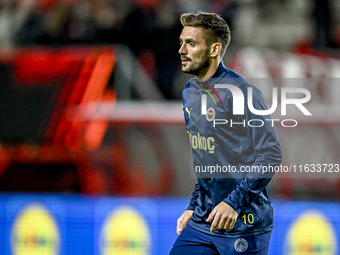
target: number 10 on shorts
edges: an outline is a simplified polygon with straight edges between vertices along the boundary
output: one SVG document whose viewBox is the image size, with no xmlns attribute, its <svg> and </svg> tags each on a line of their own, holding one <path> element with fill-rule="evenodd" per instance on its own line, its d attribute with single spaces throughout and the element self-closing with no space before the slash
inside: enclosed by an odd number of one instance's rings
<svg viewBox="0 0 340 255">
<path fill-rule="evenodd" d="M 250 214 L 244 214 L 242 217 L 243 220 L 245 225 L 248 224 L 253 224 L 254 222 L 254 217 L 252 213 L 248 213 Z"/>
</svg>

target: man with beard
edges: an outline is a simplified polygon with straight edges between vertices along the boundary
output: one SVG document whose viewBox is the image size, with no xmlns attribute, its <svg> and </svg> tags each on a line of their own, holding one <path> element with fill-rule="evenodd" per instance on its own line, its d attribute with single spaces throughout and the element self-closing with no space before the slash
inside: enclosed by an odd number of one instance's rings
<svg viewBox="0 0 340 255">
<path fill-rule="evenodd" d="M 197 178 L 197 183 L 186 211 L 181 215 L 177 222 L 177 232 L 179 236 L 170 251 L 170 255 L 181 254 L 267 254 L 273 223 L 273 212 L 271 204 L 268 184 L 274 173 L 261 171 L 262 166 L 272 167 L 279 166 L 282 159 L 281 150 L 277 134 L 271 117 L 265 114 L 267 108 L 262 95 L 260 91 L 243 77 L 225 66 L 222 60 L 230 41 L 230 33 L 228 25 L 219 15 L 213 13 L 199 12 L 197 14 L 189 13 L 181 15 L 181 21 L 183 28 L 180 38 L 180 47 L 179 52 L 182 63 L 182 72 L 195 75 L 185 86 L 183 92 L 183 107 L 187 130 L 193 154 L 194 167 Z M 257 115 L 249 110 L 247 100 L 242 101 L 243 105 L 236 104 L 240 99 L 240 94 L 246 98 L 252 92 L 252 104 L 255 109 L 262 111 L 263 115 Z M 243 113 L 235 111 L 237 107 L 243 108 Z M 249 125 L 257 120 L 260 124 Z"/>
</svg>

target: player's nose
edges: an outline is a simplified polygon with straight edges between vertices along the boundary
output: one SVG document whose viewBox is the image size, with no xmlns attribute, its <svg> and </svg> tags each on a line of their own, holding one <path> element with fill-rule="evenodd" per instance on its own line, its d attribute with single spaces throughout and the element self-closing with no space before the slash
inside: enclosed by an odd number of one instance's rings
<svg viewBox="0 0 340 255">
<path fill-rule="evenodd" d="M 179 49 L 179 54 L 182 55 L 186 55 L 187 53 L 186 47 L 185 47 L 184 43 L 182 44 L 181 45 Z"/>
</svg>

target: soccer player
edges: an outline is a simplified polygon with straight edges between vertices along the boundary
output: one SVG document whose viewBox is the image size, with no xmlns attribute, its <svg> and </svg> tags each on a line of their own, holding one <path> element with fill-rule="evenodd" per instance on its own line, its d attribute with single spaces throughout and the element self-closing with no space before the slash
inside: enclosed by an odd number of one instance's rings
<svg viewBox="0 0 340 255">
<path fill-rule="evenodd" d="M 271 204 L 268 184 L 273 176 L 272 172 L 261 171 L 263 165 L 269 169 L 280 165 L 282 159 L 281 150 L 277 134 L 270 115 L 264 115 L 267 108 L 261 92 L 247 80 L 239 74 L 225 66 L 222 60 L 230 41 L 230 33 L 228 25 L 219 15 L 213 13 L 199 12 L 197 14 L 189 13 L 181 15 L 181 21 L 183 28 L 180 38 L 180 47 L 179 52 L 182 63 L 182 72 L 195 75 L 185 86 L 183 92 L 183 110 L 192 151 L 197 181 L 187 210 L 180 216 L 177 222 L 177 231 L 179 235 L 171 250 L 169 255 L 182 254 L 267 254 L 273 223 L 273 210 Z M 249 110 L 247 97 L 251 93 L 253 108 L 264 113 L 256 115 Z"/>
</svg>

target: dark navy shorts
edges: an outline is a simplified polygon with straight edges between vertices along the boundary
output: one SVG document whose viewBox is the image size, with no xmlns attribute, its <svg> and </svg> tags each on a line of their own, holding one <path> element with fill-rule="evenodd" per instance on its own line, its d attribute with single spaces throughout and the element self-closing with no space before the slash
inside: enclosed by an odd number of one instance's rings
<svg viewBox="0 0 340 255">
<path fill-rule="evenodd" d="M 248 254 L 267 255 L 268 251 L 271 232 L 266 233 L 258 235 L 233 238 L 219 237 L 207 234 L 199 231 L 187 225 L 178 237 L 173 246 L 170 252 L 170 255 L 189 255 L 193 254 L 198 255 L 244 255 Z"/>
</svg>

